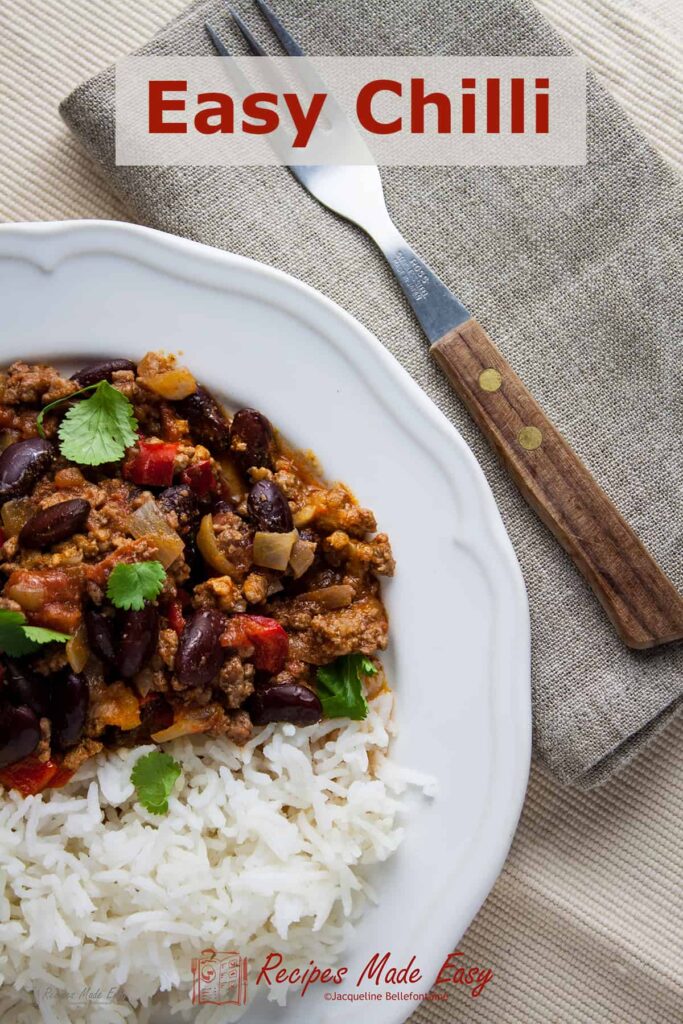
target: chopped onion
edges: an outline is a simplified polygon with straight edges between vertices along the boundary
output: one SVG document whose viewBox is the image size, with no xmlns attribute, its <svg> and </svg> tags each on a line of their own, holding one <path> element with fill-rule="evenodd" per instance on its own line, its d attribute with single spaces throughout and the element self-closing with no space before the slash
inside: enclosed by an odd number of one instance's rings
<svg viewBox="0 0 683 1024">
<path fill-rule="evenodd" d="M 255 565 L 276 570 L 283 571 L 287 568 L 294 543 L 298 537 L 298 533 L 295 529 L 288 533 L 274 533 L 257 531 L 254 536 L 253 551 L 253 560 Z"/>
<path fill-rule="evenodd" d="M 292 548 L 289 561 L 290 568 L 295 579 L 301 577 L 313 563 L 317 546 L 315 542 L 302 540 L 297 538 Z"/>
<path fill-rule="evenodd" d="M 18 535 L 24 524 L 31 516 L 34 506 L 31 498 L 19 498 L 6 502 L 2 509 L 2 521 L 4 530 L 7 536 L 11 537 Z"/>
<path fill-rule="evenodd" d="M 315 517 L 317 513 L 317 508 L 312 505 L 306 505 L 293 514 L 293 519 L 295 527 L 303 527 L 309 525 Z"/>
<path fill-rule="evenodd" d="M 223 456 L 218 461 L 222 477 L 227 489 L 229 496 L 234 503 L 239 504 L 244 498 L 247 492 L 247 488 L 244 479 L 230 456 Z"/>
<path fill-rule="evenodd" d="M 67 643 L 65 650 L 68 662 L 72 670 L 78 674 L 82 672 L 89 658 L 90 654 L 87 642 L 87 636 L 85 627 L 82 623 L 77 629 L 75 633 Z"/>
<path fill-rule="evenodd" d="M 0 434 L 0 452 L 4 451 L 8 447 L 20 439 L 21 435 L 16 431 L 2 431 Z"/>
<path fill-rule="evenodd" d="M 155 545 L 157 557 L 165 569 L 169 567 L 182 553 L 184 549 L 184 543 L 177 533 L 170 526 L 154 500 L 150 500 L 135 511 L 128 520 L 128 527 L 135 538 L 145 537 Z"/>
<path fill-rule="evenodd" d="M 127 731 L 137 728 L 141 723 L 139 698 L 122 682 L 115 682 L 110 684 L 98 694 L 96 711 L 97 721 L 103 725 L 118 727 L 123 731 Z"/>
<path fill-rule="evenodd" d="M 305 601 L 314 603 L 324 608 L 332 610 L 348 606 L 352 603 L 354 595 L 354 589 L 349 585 L 340 584 L 342 585 L 335 585 L 308 592 L 298 595 L 297 601 Z"/>
<path fill-rule="evenodd" d="M 206 706 L 208 707 L 190 708 L 177 711 L 173 723 L 167 728 L 151 735 L 151 739 L 157 743 L 164 743 L 184 735 L 204 732 L 211 728 L 215 720 L 215 706 Z"/>
<path fill-rule="evenodd" d="M 234 576 L 235 568 L 218 546 L 213 526 L 212 514 L 207 514 L 202 519 L 197 536 L 197 545 L 201 554 L 209 566 L 222 575 Z"/>
<path fill-rule="evenodd" d="M 196 381 L 190 372 L 184 368 L 180 368 L 140 377 L 141 381 L 145 387 L 164 398 L 170 400 L 181 400 L 194 393 L 197 389 Z"/>
<path fill-rule="evenodd" d="M 44 605 L 47 600 L 48 596 L 46 589 L 38 580 L 33 581 L 29 578 L 25 578 L 20 581 L 5 587 L 4 596 L 18 603 L 24 611 L 39 611 Z"/>
</svg>

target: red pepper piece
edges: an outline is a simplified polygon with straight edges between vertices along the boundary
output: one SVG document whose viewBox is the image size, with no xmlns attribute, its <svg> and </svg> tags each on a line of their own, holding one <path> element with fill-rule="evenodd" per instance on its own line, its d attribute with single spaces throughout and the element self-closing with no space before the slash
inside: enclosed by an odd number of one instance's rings
<svg viewBox="0 0 683 1024">
<path fill-rule="evenodd" d="M 224 646 L 251 646 L 254 650 L 252 660 L 256 669 L 276 674 L 284 667 L 288 652 L 288 635 L 282 626 L 274 619 L 256 615 L 236 615 L 231 618 L 223 636 Z"/>
<path fill-rule="evenodd" d="M 135 448 L 130 451 L 124 463 L 122 472 L 124 477 L 138 485 L 161 486 L 168 486 L 172 483 L 175 459 L 179 445 L 175 443 L 140 440 Z"/>
<path fill-rule="evenodd" d="M 168 620 L 169 627 L 175 631 L 180 636 L 185 626 L 185 620 L 182 611 L 182 606 L 181 601 L 176 599 L 170 602 L 165 609 L 165 614 Z"/>
<path fill-rule="evenodd" d="M 32 755 L 14 764 L 7 767 L 0 772 L 0 781 L 5 788 L 18 790 L 24 797 L 37 794 L 53 782 L 60 769 L 60 765 L 53 761 L 41 762 Z"/>
<path fill-rule="evenodd" d="M 214 474 L 212 468 L 211 460 L 205 460 L 193 465 L 188 466 L 181 475 L 182 482 L 187 484 L 198 497 L 204 497 L 210 493 L 217 490 L 217 486 Z"/>
</svg>

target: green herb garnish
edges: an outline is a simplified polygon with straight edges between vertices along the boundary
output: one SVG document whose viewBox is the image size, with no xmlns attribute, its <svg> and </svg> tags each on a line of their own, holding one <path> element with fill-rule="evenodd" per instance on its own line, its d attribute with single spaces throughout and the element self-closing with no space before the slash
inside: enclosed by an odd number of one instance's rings
<svg viewBox="0 0 683 1024">
<path fill-rule="evenodd" d="M 131 774 L 131 781 L 136 788 L 139 801 L 152 814 L 162 815 L 168 812 L 168 798 L 178 777 L 181 773 L 181 765 L 169 755 L 160 751 L 153 751 L 137 759 Z"/>
<path fill-rule="evenodd" d="M 136 432 L 138 424 L 131 404 L 125 396 L 104 379 L 50 404 L 39 413 L 37 424 L 40 435 L 45 436 L 42 424 L 45 414 L 54 407 L 91 391 L 91 397 L 75 404 L 66 413 L 59 427 L 60 449 L 63 456 L 71 461 L 81 464 L 94 466 L 122 460 L 126 449 L 134 444 L 137 438 Z"/>
<path fill-rule="evenodd" d="M 345 717 L 355 720 L 366 719 L 368 712 L 368 705 L 362 690 L 363 677 L 377 674 L 377 669 L 369 658 L 361 654 L 349 654 L 338 658 L 331 664 L 317 668 L 317 691 L 325 716 L 329 718 Z"/>
<path fill-rule="evenodd" d="M 71 639 L 69 635 L 41 627 L 27 625 L 24 613 L 0 608 L 0 650 L 12 657 L 19 657 L 35 652 L 41 645 L 52 642 L 65 642 Z"/>
<path fill-rule="evenodd" d="M 141 610 L 147 600 L 154 600 L 162 590 L 166 576 L 163 565 L 157 561 L 144 561 L 130 564 L 124 563 L 118 563 L 109 575 L 107 587 L 107 596 L 117 608 L 127 610 Z"/>
</svg>

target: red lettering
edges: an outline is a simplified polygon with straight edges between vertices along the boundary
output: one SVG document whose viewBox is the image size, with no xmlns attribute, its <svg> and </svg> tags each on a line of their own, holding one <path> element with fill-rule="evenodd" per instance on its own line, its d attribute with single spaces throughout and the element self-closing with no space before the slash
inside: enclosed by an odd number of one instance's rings
<svg viewBox="0 0 683 1024">
<path fill-rule="evenodd" d="M 453 957 L 463 956 L 462 951 L 455 951 L 457 952 L 450 953 L 442 965 L 436 980 L 435 985 L 451 982 L 451 978 L 448 974 L 444 976 L 442 972 L 446 971 L 455 966 L 455 962 L 450 959 Z"/>
<path fill-rule="evenodd" d="M 366 975 L 370 980 L 374 979 L 376 985 L 379 985 L 383 971 L 386 966 L 390 956 L 389 951 L 380 959 L 379 953 L 374 954 L 365 966 L 358 979 L 355 987 L 359 987 Z"/>
<path fill-rule="evenodd" d="M 276 130 L 279 125 L 279 117 L 277 111 L 263 104 L 277 105 L 278 97 L 273 93 L 257 92 L 246 96 L 243 101 L 243 112 L 245 116 L 251 118 L 258 123 L 243 121 L 242 126 L 244 132 L 250 134 L 267 134 Z"/>
<path fill-rule="evenodd" d="M 322 109 L 326 98 L 326 94 L 313 93 L 308 111 L 305 112 L 297 94 L 293 93 L 284 93 L 283 96 L 296 130 L 296 134 L 293 144 L 293 148 L 304 148 L 309 140 Z"/>
<path fill-rule="evenodd" d="M 537 134 L 547 134 L 549 131 L 549 94 L 546 92 L 536 94 L 535 115 L 535 129 Z M 549 79 L 545 78 L 537 78 L 535 84 L 537 89 L 549 89 Z"/>
<path fill-rule="evenodd" d="M 273 970 L 277 967 L 279 967 L 283 960 L 282 954 L 272 952 L 268 954 L 268 956 L 265 962 L 262 966 L 256 981 L 257 986 L 263 977 L 269 986 L 272 984 L 268 972 Z M 276 962 L 271 966 L 271 959 L 275 959 Z"/>
<path fill-rule="evenodd" d="M 304 983 L 301 990 L 300 995 L 303 997 L 311 984 L 317 982 L 320 977 L 320 972 L 317 967 L 313 966 L 309 976 Z"/>
<path fill-rule="evenodd" d="M 511 132 L 517 134 L 524 133 L 524 120 L 525 116 L 524 107 L 524 78 L 511 78 Z"/>
<path fill-rule="evenodd" d="M 400 131 L 402 127 L 402 118 L 400 117 L 388 122 L 378 122 L 372 113 L 372 101 L 378 93 L 387 92 L 400 97 L 402 96 L 402 87 L 400 83 L 394 80 L 384 79 L 378 79 L 368 83 L 361 88 L 356 101 L 356 113 L 359 122 L 364 129 L 375 134 L 392 134 Z"/>
<path fill-rule="evenodd" d="M 444 93 L 436 92 L 425 94 L 425 82 L 423 78 L 413 78 L 411 82 L 411 133 L 422 134 L 425 130 L 425 108 L 428 104 L 436 106 L 437 116 L 437 132 L 441 134 L 449 134 L 451 124 L 451 104 L 449 99 Z"/>
<path fill-rule="evenodd" d="M 487 133 L 500 133 L 500 80 L 497 78 L 488 78 L 487 83 Z"/>
<path fill-rule="evenodd" d="M 472 997 L 476 998 L 481 994 L 486 984 L 493 978 L 493 973 L 490 968 L 485 971 L 479 970 L 479 981 L 477 986 L 472 989 Z"/>
<path fill-rule="evenodd" d="M 198 97 L 198 103 L 214 103 L 213 107 L 205 110 L 201 110 L 196 114 L 194 122 L 196 130 L 205 135 L 217 133 L 234 133 L 234 102 L 231 96 L 223 93 L 200 93 Z M 217 124 L 211 119 L 218 118 Z"/>
<path fill-rule="evenodd" d="M 185 99 L 166 99 L 164 95 L 165 91 L 180 92 L 187 92 L 187 80 L 150 80 L 148 90 L 148 132 L 152 134 L 175 133 L 187 133 L 187 125 L 183 122 L 165 122 L 163 116 L 165 111 L 179 110 L 185 110 Z"/>
<path fill-rule="evenodd" d="M 475 92 L 469 93 L 464 92 L 462 96 L 462 130 L 463 134 L 470 134 L 474 133 L 476 129 L 475 114 Z M 470 89 L 474 90 L 476 86 L 476 79 L 470 78 L 465 78 L 461 80 L 463 89 Z"/>
</svg>

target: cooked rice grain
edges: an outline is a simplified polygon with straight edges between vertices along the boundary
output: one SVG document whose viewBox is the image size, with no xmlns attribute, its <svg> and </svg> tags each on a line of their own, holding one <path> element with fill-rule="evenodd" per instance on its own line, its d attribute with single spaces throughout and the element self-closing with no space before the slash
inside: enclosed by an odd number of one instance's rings
<svg viewBox="0 0 683 1024">
<path fill-rule="evenodd" d="M 332 965 L 351 939 L 354 924 L 370 894 L 362 869 L 389 857 L 403 837 L 396 820 L 404 777 L 386 759 L 392 697 L 386 692 L 371 702 L 367 720 L 343 725 L 328 721 L 306 728 L 284 725 L 264 727 L 242 749 L 222 739 L 180 739 L 165 747 L 183 766 L 165 817 L 152 816 L 137 802 L 129 774 L 136 759 L 154 747 L 120 750 L 85 763 L 76 780 L 63 789 L 23 799 L 15 793 L 2 794 L 0 814 L 0 1021 L 29 1024 L 39 1021 L 108 1023 L 148 1019 L 156 993 L 165 991 L 168 1009 L 190 1009 L 191 962 L 205 947 L 237 951 L 259 965 L 274 948 L 292 965 Z M 83 999 L 99 990 L 105 997 L 115 989 L 114 1001 L 89 1008 Z M 212 1020 L 217 1008 L 205 1007 L 192 1018 L 199 1024 Z M 236 1019 L 227 1007 L 221 1007 L 221 1021 Z"/>
</svg>

